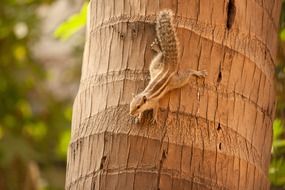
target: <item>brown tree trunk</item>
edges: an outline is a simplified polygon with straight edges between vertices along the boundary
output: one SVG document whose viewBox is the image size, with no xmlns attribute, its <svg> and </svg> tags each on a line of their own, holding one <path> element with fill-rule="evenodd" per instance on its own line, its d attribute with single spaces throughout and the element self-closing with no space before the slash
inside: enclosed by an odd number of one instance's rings
<svg viewBox="0 0 285 190">
<path fill-rule="evenodd" d="M 275 100 L 274 85 L 274 65 L 276 54 L 278 23 L 281 0 L 137 0 L 92 0 L 90 6 L 90 11 L 87 30 L 87 38 L 82 69 L 82 75 L 79 92 L 75 100 L 72 127 L 72 139 L 69 147 L 66 189 L 126 190 L 149 189 L 157 190 L 180 189 L 204 190 L 209 189 L 252 190 L 269 189 L 268 173 L 272 136 L 272 121 L 274 117 Z M 153 56 L 150 46 L 156 35 L 154 26 L 155 16 L 160 10 L 165 8 L 172 9 L 175 13 L 175 19 L 181 51 L 180 70 L 194 69 L 207 70 L 208 74 L 205 80 L 193 78 L 188 86 L 174 91 L 161 100 L 158 125 L 153 125 L 147 121 L 141 125 L 136 125 L 128 113 L 132 93 L 138 93 L 145 87 L 149 79 L 148 66 Z"/>
</svg>

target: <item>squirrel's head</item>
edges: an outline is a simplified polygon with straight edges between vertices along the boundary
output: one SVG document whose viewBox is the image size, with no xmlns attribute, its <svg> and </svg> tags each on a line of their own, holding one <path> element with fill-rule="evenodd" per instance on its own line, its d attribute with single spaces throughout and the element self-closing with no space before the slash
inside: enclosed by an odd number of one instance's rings
<svg viewBox="0 0 285 190">
<path fill-rule="evenodd" d="M 145 110 L 144 108 L 144 104 L 145 105 L 147 101 L 147 97 L 145 95 L 139 94 L 134 97 L 133 98 L 130 104 L 130 115 L 134 116 L 138 116 L 137 115 Z"/>
</svg>

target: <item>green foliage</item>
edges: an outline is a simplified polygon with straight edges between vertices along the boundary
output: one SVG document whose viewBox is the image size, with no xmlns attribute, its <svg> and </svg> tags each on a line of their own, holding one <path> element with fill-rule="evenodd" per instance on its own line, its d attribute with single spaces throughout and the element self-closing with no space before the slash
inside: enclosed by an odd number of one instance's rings
<svg viewBox="0 0 285 190">
<path fill-rule="evenodd" d="M 67 152 L 67 148 L 70 140 L 70 137 L 71 135 L 69 130 L 65 131 L 64 133 L 62 133 L 60 137 L 60 141 L 57 148 L 57 153 L 62 159 L 66 159 Z"/>
<path fill-rule="evenodd" d="M 273 124 L 273 140 L 272 149 L 274 154 L 280 154 L 280 151 L 283 152 L 285 147 L 285 140 L 283 138 L 284 133 L 285 129 L 283 125 L 282 127 L 282 121 L 280 119 L 276 119 Z"/>
<path fill-rule="evenodd" d="M 80 12 L 75 14 L 70 17 L 58 27 L 54 33 L 54 36 L 62 40 L 66 40 L 69 39 L 69 38 L 83 27 L 86 25 L 86 21 L 87 9 L 88 4 L 86 1 L 82 7 Z"/>
<path fill-rule="evenodd" d="M 277 118 L 274 122 L 273 127 L 273 137 L 272 154 L 273 152 L 272 160 L 270 166 L 269 173 L 269 177 L 272 184 L 276 186 L 284 186 L 285 182 L 285 161 L 283 157 L 283 156 L 285 152 L 285 145 L 284 134 L 285 130 L 281 120 Z"/>
<path fill-rule="evenodd" d="M 67 100 L 58 99 L 46 86 L 47 73 L 43 65 L 38 62 L 33 55 L 31 49 L 34 42 L 38 40 L 40 33 L 39 25 L 40 21 L 36 13 L 37 8 L 42 5 L 52 3 L 52 0 L 1 0 L 0 13 L 0 142 L 0 189 L 10 190 L 11 189 L 21 189 L 25 179 L 25 167 L 30 161 L 34 161 L 40 166 L 40 170 L 43 174 L 53 166 L 57 165 L 56 172 L 64 175 L 67 143 L 70 135 L 71 107 L 72 100 Z M 41 177 L 47 182 L 46 189 L 53 189 L 64 188 L 53 184 L 53 178 L 45 175 Z"/>
<path fill-rule="evenodd" d="M 285 41 L 285 29 L 282 29 L 280 33 L 280 39 L 283 41 Z"/>
<path fill-rule="evenodd" d="M 285 42 L 284 44 L 285 38 L 285 1 L 283 0 L 281 1 L 283 2 L 282 7 L 280 21 L 280 31 L 279 35 L 280 39 L 279 44 L 279 49 L 276 70 L 276 79 L 277 101 L 276 118 L 274 122 L 273 128 L 274 132 L 273 136 L 272 153 L 272 158 L 269 173 L 269 177 L 272 183 L 272 188 L 280 190 L 281 189 L 285 189 L 285 130 L 284 126 L 285 118 L 285 50 Z"/>
<path fill-rule="evenodd" d="M 285 162 L 283 158 L 277 159 L 273 158 L 270 165 L 269 176 L 269 178 L 272 184 L 276 186 L 284 186 L 285 182 Z"/>
</svg>

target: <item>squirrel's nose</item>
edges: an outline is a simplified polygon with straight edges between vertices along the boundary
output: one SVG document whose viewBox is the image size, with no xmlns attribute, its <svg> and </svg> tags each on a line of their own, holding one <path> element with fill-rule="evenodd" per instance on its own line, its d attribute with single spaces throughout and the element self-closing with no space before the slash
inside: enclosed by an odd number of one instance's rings
<svg viewBox="0 0 285 190">
<path fill-rule="evenodd" d="M 130 115 L 135 115 L 135 110 L 130 110 Z"/>
</svg>

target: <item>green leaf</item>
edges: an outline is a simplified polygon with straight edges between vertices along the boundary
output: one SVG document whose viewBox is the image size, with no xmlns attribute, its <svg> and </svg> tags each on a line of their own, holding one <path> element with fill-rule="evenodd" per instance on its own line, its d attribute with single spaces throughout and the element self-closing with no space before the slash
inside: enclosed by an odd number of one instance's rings
<svg viewBox="0 0 285 190">
<path fill-rule="evenodd" d="M 285 147 L 285 140 L 276 140 L 274 141 L 273 142 L 273 146 L 274 148 L 278 148 Z"/>
<path fill-rule="evenodd" d="M 64 113 L 64 117 L 69 121 L 71 121 L 72 117 L 72 107 L 70 106 L 66 108 L 65 107 Z"/>
<path fill-rule="evenodd" d="M 281 30 L 281 31 L 279 35 L 280 35 L 280 37 L 281 41 L 285 41 L 285 28 L 284 28 L 282 29 Z"/>
<path fill-rule="evenodd" d="M 17 107 L 18 109 L 21 113 L 23 117 L 28 118 L 32 116 L 32 111 L 31 106 L 28 101 L 27 101 L 23 99 L 21 100 L 19 100 L 17 104 Z"/>
<path fill-rule="evenodd" d="M 24 134 L 26 134 L 30 136 L 34 139 L 38 141 L 43 139 L 46 136 L 47 132 L 47 127 L 45 123 L 41 122 L 36 122 L 38 123 L 32 123 L 24 125 L 23 130 Z"/>
<path fill-rule="evenodd" d="M 282 139 L 282 135 L 284 134 L 284 126 L 283 128 L 282 123 L 280 119 L 275 119 L 273 125 L 273 135 L 272 152 L 274 156 L 275 154 L 275 156 L 283 152 L 280 151 L 283 150 L 285 146 L 285 140 Z"/>
<path fill-rule="evenodd" d="M 269 172 L 269 176 L 270 180 L 273 185 L 280 186 L 285 184 L 285 163 L 284 159 L 280 158 L 282 159 L 273 159 L 271 162 Z"/>
<path fill-rule="evenodd" d="M 57 147 L 57 152 L 58 156 L 62 158 L 63 159 L 65 159 L 67 154 L 67 148 L 70 141 L 71 132 L 70 129 L 65 131 L 61 134 L 59 143 Z"/>
<path fill-rule="evenodd" d="M 87 14 L 87 10 L 88 4 L 89 3 L 85 2 L 82 7 L 80 11 L 80 12 L 75 14 L 70 17 L 55 30 L 54 35 L 55 37 L 64 41 L 68 39 L 83 27 L 86 25 Z"/>
<path fill-rule="evenodd" d="M 282 123 L 280 119 L 275 119 L 273 125 L 273 140 L 275 140 L 279 138 L 280 138 L 280 137 L 284 132 L 284 126 L 283 128 Z"/>
</svg>

